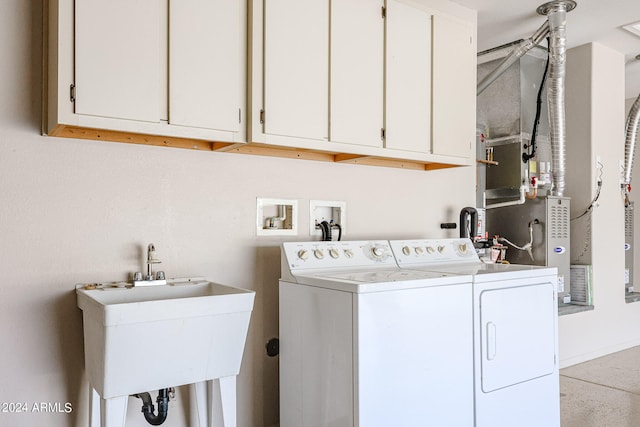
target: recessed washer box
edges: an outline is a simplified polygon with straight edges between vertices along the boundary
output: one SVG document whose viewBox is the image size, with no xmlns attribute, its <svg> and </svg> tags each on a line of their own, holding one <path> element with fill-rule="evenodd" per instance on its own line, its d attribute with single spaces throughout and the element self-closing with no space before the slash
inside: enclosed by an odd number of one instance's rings
<svg viewBox="0 0 640 427">
<path fill-rule="evenodd" d="M 281 235 L 289 236 L 298 234 L 298 200 L 267 198 L 257 198 L 257 205 L 256 210 L 257 214 L 256 221 L 256 231 L 258 236 Z"/>
<path fill-rule="evenodd" d="M 309 228 L 309 233 L 311 236 L 323 234 L 318 226 L 323 221 L 338 223 L 342 229 L 342 233 L 345 233 L 346 211 L 346 201 L 333 201 L 311 200 L 309 209 L 310 213 Z"/>
</svg>

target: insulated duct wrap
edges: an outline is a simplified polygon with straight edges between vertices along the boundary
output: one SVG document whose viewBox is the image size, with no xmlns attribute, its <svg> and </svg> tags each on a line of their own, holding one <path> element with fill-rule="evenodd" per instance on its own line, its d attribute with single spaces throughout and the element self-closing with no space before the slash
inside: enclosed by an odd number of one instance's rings
<svg viewBox="0 0 640 427">
<path fill-rule="evenodd" d="M 624 172 L 624 182 L 626 188 L 631 183 L 635 146 L 638 138 L 638 134 L 640 123 L 640 94 L 632 106 L 629 114 L 626 125 L 625 155 Z"/>
<path fill-rule="evenodd" d="M 559 197 L 564 196 L 565 184 L 566 152 L 565 141 L 566 137 L 564 86 L 566 69 L 566 7 L 561 3 L 548 11 L 549 31 L 549 48 L 550 54 L 548 87 L 547 85 L 550 129 L 550 138 L 552 153 L 552 173 L 553 181 L 552 194 Z"/>
</svg>

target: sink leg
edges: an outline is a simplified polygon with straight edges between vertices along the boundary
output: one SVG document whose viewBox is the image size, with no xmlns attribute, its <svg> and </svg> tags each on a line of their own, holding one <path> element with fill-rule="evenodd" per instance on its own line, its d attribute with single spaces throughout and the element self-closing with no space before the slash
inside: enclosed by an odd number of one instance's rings
<svg viewBox="0 0 640 427">
<path fill-rule="evenodd" d="M 100 423 L 101 421 L 100 416 L 101 406 L 100 402 L 101 400 L 100 396 L 94 388 L 90 386 L 89 416 L 89 427 L 100 427 Z"/>
<path fill-rule="evenodd" d="M 101 399 L 101 409 L 102 423 L 101 427 L 125 427 L 128 399 L 128 395 L 107 399 Z"/>
<path fill-rule="evenodd" d="M 215 403 L 216 409 L 214 413 L 217 425 L 228 427 L 236 427 L 236 376 L 229 376 L 216 379 L 211 381 L 212 395 L 212 407 Z"/>
<path fill-rule="evenodd" d="M 195 396 L 197 420 L 197 427 L 209 427 L 208 418 L 209 420 L 208 411 L 208 404 L 207 381 L 202 381 L 204 382 L 199 382 L 192 385 Z"/>
<path fill-rule="evenodd" d="M 193 384 L 195 393 L 198 418 L 198 427 L 236 427 L 236 376 L 231 376 Z"/>
</svg>

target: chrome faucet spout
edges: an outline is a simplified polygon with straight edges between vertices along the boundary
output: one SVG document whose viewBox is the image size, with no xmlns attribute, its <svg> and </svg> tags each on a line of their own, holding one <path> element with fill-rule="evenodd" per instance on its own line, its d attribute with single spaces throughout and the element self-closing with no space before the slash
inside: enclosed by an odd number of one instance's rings
<svg viewBox="0 0 640 427">
<path fill-rule="evenodd" d="M 147 248 L 147 258 L 146 262 L 147 266 L 147 274 L 142 281 L 141 273 L 134 273 L 134 286 L 141 286 L 162 285 L 166 284 L 166 280 L 165 275 L 163 271 L 158 271 L 154 277 L 153 269 L 152 265 L 161 263 L 161 261 L 157 258 L 156 254 L 155 245 L 152 243 L 150 243 Z"/>
</svg>

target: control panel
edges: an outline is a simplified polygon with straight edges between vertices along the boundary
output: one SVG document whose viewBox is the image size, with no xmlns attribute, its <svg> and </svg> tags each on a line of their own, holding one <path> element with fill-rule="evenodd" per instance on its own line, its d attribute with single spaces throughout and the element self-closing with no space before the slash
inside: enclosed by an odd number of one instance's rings
<svg viewBox="0 0 640 427">
<path fill-rule="evenodd" d="M 283 263 L 286 259 L 288 269 L 292 272 L 302 270 L 332 268 L 353 268 L 384 265 L 397 266 L 392 251 L 388 241 L 315 241 L 311 242 L 287 242 L 282 244 Z"/>
<path fill-rule="evenodd" d="M 470 239 L 461 239 L 434 239 L 412 240 L 397 240 L 389 242 L 393 253 L 399 266 L 403 266 L 419 264 L 422 265 L 431 264 L 480 262 L 474 247 Z"/>
</svg>

